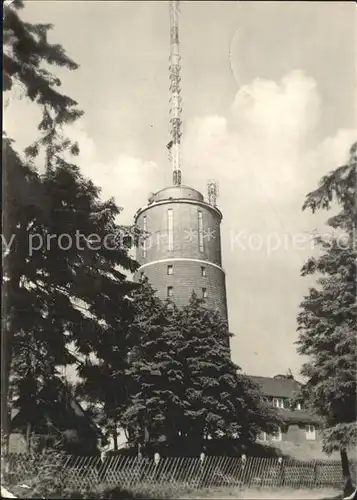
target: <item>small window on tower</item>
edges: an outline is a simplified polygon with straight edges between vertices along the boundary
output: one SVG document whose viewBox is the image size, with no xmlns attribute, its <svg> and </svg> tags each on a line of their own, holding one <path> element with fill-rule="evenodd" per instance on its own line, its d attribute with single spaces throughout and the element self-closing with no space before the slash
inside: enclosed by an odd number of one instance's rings
<svg viewBox="0 0 357 500">
<path fill-rule="evenodd" d="M 172 275 L 173 273 L 173 267 L 172 265 L 168 265 L 167 268 L 167 273 L 168 275 Z"/>
<path fill-rule="evenodd" d="M 173 211 L 172 209 L 168 209 L 168 250 L 171 251 L 173 250 L 173 245 L 174 247 L 173 240 Z"/>
<path fill-rule="evenodd" d="M 201 276 L 205 277 L 206 275 L 206 269 L 203 265 L 201 268 Z"/>
<path fill-rule="evenodd" d="M 202 298 L 205 299 L 207 298 L 207 292 L 206 288 L 202 288 Z"/>
<path fill-rule="evenodd" d="M 173 296 L 173 287 L 167 287 L 167 297 L 170 298 Z"/>
</svg>

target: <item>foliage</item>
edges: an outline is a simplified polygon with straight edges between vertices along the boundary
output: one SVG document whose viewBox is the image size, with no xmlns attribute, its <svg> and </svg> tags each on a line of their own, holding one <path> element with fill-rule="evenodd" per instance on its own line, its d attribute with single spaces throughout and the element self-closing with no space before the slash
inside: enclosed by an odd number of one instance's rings
<svg viewBox="0 0 357 500">
<path fill-rule="evenodd" d="M 48 32 L 54 27 L 50 24 L 34 24 L 23 21 L 19 15 L 19 11 L 24 5 L 22 1 L 16 1 L 4 5 L 4 22 L 3 91 L 9 91 L 15 86 L 20 86 L 26 98 L 40 106 L 42 113 L 42 119 L 38 126 L 41 136 L 27 151 L 31 156 L 36 157 L 41 147 L 45 149 L 48 166 L 62 160 L 56 156 L 67 149 L 73 154 L 79 154 L 78 145 L 62 135 L 61 130 L 62 125 L 73 123 L 84 113 L 77 108 L 77 102 L 65 94 L 60 92 L 61 80 L 51 72 L 52 68 L 60 67 L 75 71 L 79 66 L 69 58 L 61 45 L 48 43 Z"/>
<path fill-rule="evenodd" d="M 128 406 L 123 417 L 123 422 L 127 427 L 131 441 L 143 444 L 167 439 L 172 440 L 177 433 L 177 428 L 182 415 L 184 400 L 184 391 L 182 366 L 177 354 L 177 346 L 182 340 L 179 332 L 175 326 L 176 309 L 172 303 L 172 311 L 157 298 L 154 291 L 148 281 L 144 279 L 141 283 L 141 287 L 132 295 L 136 309 L 135 318 L 130 329 L 129 344 L 131 348 L 130 357 L 130 365 L 127 372 L 128 380 L 129 399 Z"/>
<path fill-rule="evenodd" d="M 328 219 L 327 224 L 331 230 L 331 238 L 317 237 L 316 241 L 321 249 L 320 255 L 309 259 L 302 269 L 302 275 L 317 275 L 317 284 L 309 290 L 301 305 L 301 311 L 298 317 L 299 337 L 297 344 L 299 353 L 308 356 L 309 360 L 303 365 L 302 374 L 308 379 L 303 391 L 304 400 L 325 420 L 324 447 L 327 452 L 338 450 L 345 452 L 348 447 L 357 443 L 356 416 L 356 380 L 357 372 L 356 339 L 355 331 L 357 310 L 356 305 L 356 220 L 356 194 L 357 142 L 351 148 L 348 162 L 322 178 L 318 189 L 308 194 L 303 208 L 309 208 L 313 211 L 338 207 L 337 213 Z M 342 462 L 348 463 L 345 457 Z"/>
<path fill-rule="evenodd" d="M 208 436 L 219 439 L 238 438 L 241 444 L 253 442 L 260 430 L 271 430 L 277 422 L 275 411 L 265 403 L 257 386 L 249 379 L 238 372 L 238 368 L 230 359 L 228 326 L 217 312 L 207 309 L 202 301 L 193 295 L 188 306 L 179 310 L 172 304 L 161 304 L 148 283 L 144 279 L 140 293 L 141 314 L 137 315 L 131 333 L 135 340 L 128 374 L 130 378 L 130 403 L 124 415 L 124 422 L 128 427 L 131 441 L 145 445 L 173 448 L 176 454 L 181 447 L 188 453 L 200 453 Z"/>
<path fill-rule="evenodd" d="M 203 300 L 198 298 L 193 294 L 189 304 L 178 315 L 178 326 L 183 335 L 183 344 L 178 351 L 180 355 L 184 366 L 185 380 L 185 398 L 188 403 L 185 413 L 185 434 L 190 439 L 195 439 L 196 435 L 207 438 L 236 437 L 243 443 L 253 442 L 261 430 L 272 430 L 271 424 L 276 422 L 275 413 L 263 400 L 260 390 L 250 379 L 239 372 L 239 368 L 230 360 L 229 335 L 227 322 L 223 319 L 217 311 L 213 311 L 206 308 Z"/>
<path fill-rule="evenodd" d="M 85 361 L 92 352 L 100 362 L 105 351 L 105 359 L 123 358 L 122 352 L 111 351 L 111 345 L 123 345 L 126 332 L 126 322 L 131 313 L 131 306 L 125 295 L 133 288 L 124 275 L 125 270 L 133 271 L 137 265 L 128 254 L 134 238 L 123 236 L 128 230 L 117 224 L 116 219 L 120 212 L 113 199 L 101 201 L 99 189 L 89 180 L 83 177 L 78 167 L 69 161 L 69 155 L 78 155 L 78 146 L 62 134 L 64 125 L 73 123 L 81 114 L 75 101 L 58 90 L 62 82 L 50 71 L 60 66 L 74 71 L 78 66 L 66 54 L 61 45 L 48 43 L 47 38 L 51 25 L 25 23 L 18 14 L 23 4 L 20 0 L 4 6 L 4 90 L 11 90 L 14 85 L 21 85 L 26 97 L 42 109 L 42 119 L 39 125 L 39 139 L 25 151 L 28 159 L 24 160 L 15 150 L 12 139 L 3 137 L 3 156 L 5 193 L 3 222 L 5 242 L 12 244 L 4 256 L 3 291 L 5 302 L 3 306 L 2 365 L 2 423 L 7 422 L 9 373 L 11 368 L 14 395 L 24 408 L 30 403 L 35 412 L 40 392 L 48 387 L 48 380 L 56 380 L 58 365 L 89 365 Z"/>
<path fill-rule="evenodd" d="M 10 252 L 6 258 L 10 270 L 14 269 L 6 283 L 8 305 L 6 313 L 11 314 L 13 334 L 12 341 L 13 368 L 19 380 L 26 377 L 33 390 L 38 392 L 41 387 L 34 388 L 33 383 L 42 384 L 56 373 L 56 366 L 84 362 L 73 354 L 73 350 L 85 357 L 94 352 L 100 359 L 105 351 L 109 360 L 123 355 L 111 348 L 124 344 L 126 332 L 126 322 L 131 313 L 131 305 L 125 296 L 132 288 L 121 269 L 135 269 L 135 263 L 129 256 L 128 252 L 131 241 L 124 241 L 122 235 L 124 229 L 116 224 L 115 219 L 119 212 L 113 201 L 100 202 L 99 191 L 92 182 L 83 178 L 78 169 L 72 166 L 63 166 L 36 177 L 47 202 L 42 210 L 38 208 L 18 207 L 17 234 L 21 242 L 21 248 L 15 243 L 17 251 Z M 65 245 L 72 244 L 68 248 L 50 240 L 51 235 L 66 235 Z M 90 238 L 96 237 L 97 244 L 92 244 Z M 107 247 L 103 242 L 106 238 L 109 243 Z"/>
<path fill-rule="evenodd" d="M 63 466 L 63 454 L 53 451 L 46 451 L 39 461 L 39 456 L 32 454 L 26 456 L 26 463 L 20 462 L 15 463 L 8 474 L 6 475 L 4 483 L 14 495 L 20 498 L 36 498 L 50 498 L 55 493 L 59 491 L 63 488 L 63 482 L 65 474 L 65 469 Z"/>
<path fill-rule="evenodd" d="M 316 210 L 321 208 L 329 209 L 334 199 L 341 206 L 340 212 L 329 219 L 326 224 L 340 232 L 329 239 L 318 237 L 317 242 L 322 250 L 321 256 L 310 258 L 302 269 L 302 275 L 318 274 L 317 286 L 311 288 L 301 305 L 302 310 L 298 317 L 299 330 L 298 353 L 309 356 L 310 360 L 304 365 L 302 374 L 309 379 L 304 390 L 308 402 L 325 418 L 327 427 L 333 427 L 341 423 L 354 423 L 356 419 L 356 340 L 355 332 L 356 318 L 356 209 L 355 201 L 356 193 L 356 143 L 351 149 L 349 162 L 323 178 L 318 189 L 308 195 L 304 206 Z M 336 441 L 335 449 L 340 447 Z"/>
<path fill-rule="evenodd" d="M 27 389 L 31 378 L 27 376 L 20 380 L 19 384 L 20 390 L 19 398 L 14 401 L 14 407 L 18 409 L 18 413 L 13 416 L 11 424 L 13 431 L 21 432 L 27 437 L 27 452 L 41 452 L 45 449 L 61 450 L 66 453 L 77 456 L 100 455 L 97 446 L 97 441 L 100 436 L 100 431 L 93 423 L 90 417 L 77 402 L 71 389 L 57 377 L 51 377 L 45 381 L 41 380 L 41 374 L 38 380 L 34 379 L 32 392 L 28 394 Z"/>
<path fill-rule="evenodd" d="M 325 440 L 324 445 L 324 449 L 327 453 L 331 453 L 337 449 L 343 448 L 344 449 L 348 449 L 352 445 L 357 442 L 357 426 L 353 423 L 347 422 L 349 423 L 339 423 L 332 427 L 326 427 L 324 434 Z"/>
</svg>

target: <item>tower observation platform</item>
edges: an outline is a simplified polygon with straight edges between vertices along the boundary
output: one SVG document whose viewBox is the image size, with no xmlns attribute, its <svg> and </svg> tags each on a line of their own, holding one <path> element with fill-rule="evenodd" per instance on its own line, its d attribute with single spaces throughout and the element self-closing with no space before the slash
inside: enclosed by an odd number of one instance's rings
<svg viewBox="0 0 357 500">
<path fill-rule="evenodd" d="M 135 215 L 135 224 L 145 232 L 147 236 L 137 250 L 137 261 L 141 264 L 134 277 L 136 281 L 142 276 L 146 276 L 157 293 L 158 297 L 163 300 L 170 299 L 179 307 L 187 305 L 193 291 L 199 298 L 203 298 L 208 308 L 218 310 L 223 318 L 227 319 L 227 309 L 225 275 L 222 267 L 220 225 L 222 218 L 222 214 L 216 206 L 207 202 L 199 191 L 184 185 L 174 185 L 163 189 L 152 195 L 147 205 L 139 209 Z"/>
</svg>

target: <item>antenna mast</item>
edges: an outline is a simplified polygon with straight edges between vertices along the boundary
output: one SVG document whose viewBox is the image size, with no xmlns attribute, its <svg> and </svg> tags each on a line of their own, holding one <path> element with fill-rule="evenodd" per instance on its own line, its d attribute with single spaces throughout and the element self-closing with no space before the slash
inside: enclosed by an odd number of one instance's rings
<svg viewBox="0 0 357 500">
<path fill-rule="evenodd" d="M 181 90 L 180 85 L 180 72 L 181 68 L 180 64 L 179 41 L 179 0 L 170 0 L 170 64 L 169 68 L 170 74 L 170 102 L 171 106 L 170 110 L 171 136 L 171 159 L 173 170 L 173 184 L 179 186 L 181 185 L 182 178 L 180 158 L 181 128 L 181 99 L 180 94 Z"/>
<path fill-rule="evenodd" d="M 207 181 L 208 201 L 211 205 L 216 206 L 217 202 L 217 198 L 219 194 L 219 188 L 218 183 L 215 179 L 211 179 Z"/>
</svg>

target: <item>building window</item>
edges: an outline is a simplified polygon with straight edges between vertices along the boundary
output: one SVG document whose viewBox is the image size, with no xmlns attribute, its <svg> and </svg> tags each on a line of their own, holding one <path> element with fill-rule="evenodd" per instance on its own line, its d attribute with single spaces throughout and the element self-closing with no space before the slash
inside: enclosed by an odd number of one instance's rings
<svg viewBox="0 0 357 500">
<path fill-rule="evenodd" d="M 305 431 L 306 429 L 306 439 L 309 440 L 316 440 L 316 433 L 315 426 L 310 424 L 308 426 L 307 424 Z"/>
<path fill-rule="evenodd" d="M 140 278 L 143 279 L 144 277 L 144 273 L 142 270 L 140 273 Z"/>
<path fill-rule="evenodd" d="M 198 233 L 199 247 L 199 251 L 202 252 L 204 251 L 203 242 L 203 226 L 202 211 L 198 211 Z"/>
<path fill-rule="evenodd" d="M 296 410 L 302 410 L 302 408 L 301 403 L 297 403 L 296 408 Z"/>
<path fill-rule="evenodd" d="M 172 275 L 173 273 L 173 267 L 172 265 L 168 265 L 167 268 L 167 273 L 168 275 Z"/>
<path fill-rule="evenodd" d="M 168 250 L 171 251 L 173 250 L 173 211 L 172 209 L 168 209 Z"/>
<path fill-rule="evenodd" d="M 202 288 L 202 298 L 205 299 L 207 298 L 207 290 L 206 288 Z"/>
<path fill-rule="evenodd" d="M 267 441 L 267 436 L 266 432 L 260 432 L 260 433 L 257 438 L 258 441 Z"/>
<path fill-rule="evenodd" d="M 143 218 L 143 227 L 144 233 L 143 238 L 144 236 L 143 245 L 143 256 L 146 257 L 147 249 L 146 241 L 147 235 L 146 236 L 147 228 L 147 219 L 146 214 Z"/>
<path fill-rule="evenodd" d="M 272 440 L 275 441 L 281 441 L 282 439 L 282 432 L 280 427 L 278 427 L 278 428 L 272 435 Z"/>
<path fill-rule="evenodd" d="M 206 277 L 206 269 L 203 265 L 201 268 L 201 276 Z"/>
<path fill-rule="evenodd" d="M 279 398 L 273 398 L 273 405 L 278 408 L 284 409 L 286 406 L 284 400 L 285 399 Z"/>
<path fill-rule="evenodd" d="M 173 287 L 169 286 L 168 288 L 167 286 L 167 297 L 170 298 L 173 296 Z"/>
</svg>

